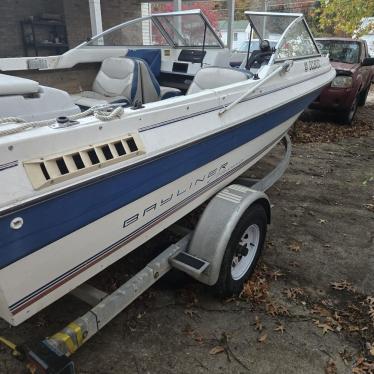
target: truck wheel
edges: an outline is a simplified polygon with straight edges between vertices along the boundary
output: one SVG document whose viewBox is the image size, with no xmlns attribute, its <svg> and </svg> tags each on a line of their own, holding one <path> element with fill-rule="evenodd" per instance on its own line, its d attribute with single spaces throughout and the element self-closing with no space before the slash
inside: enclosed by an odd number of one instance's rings
<svg viewBox="0 0 374 374">
<path fill-rule="evenodd" d="M 364 106 L 366 102 L 368 94 L 370 90 L 370 83 L 366 90 L 361 93 L 358 101 L 358 106 Z"/>
<path fill-rule="evenodd" d="M 267 230 L 267 216 L 263 207 L 259 204 L 254 204 L 248 208 L 239 221 L 232 233 L 224 254 L 219 275 L 217 282 L 214 286 L 215 292 L 221 296 L 230 296 L 240 293 L 245 283 L 253 272 L 260 256 L 263 248 Z"/>
<path fill-rule="evenodd" d="M 341 121 L 342 123 L 347 125 L 351 125 L 357 110 L 358 104 L 358 99 L 359 98 L 355 97 L 350 109 L 344 112 L 341 117 Z"/>
</svg>

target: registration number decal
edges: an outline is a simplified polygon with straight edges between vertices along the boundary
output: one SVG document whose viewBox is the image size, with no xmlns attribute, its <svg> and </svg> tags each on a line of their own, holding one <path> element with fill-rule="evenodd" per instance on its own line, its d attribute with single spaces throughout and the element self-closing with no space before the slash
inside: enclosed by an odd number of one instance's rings
<svg viewBox="0 0 374 374">
<path fill-rule="evenodd" d="M 305 71 L 308 71 L 317 69 L 321 67 L 321 64 L 319 59 L 314 59 L 316 60 L 311 60 L 304 62 L 304 67 Z"/>
</svg>

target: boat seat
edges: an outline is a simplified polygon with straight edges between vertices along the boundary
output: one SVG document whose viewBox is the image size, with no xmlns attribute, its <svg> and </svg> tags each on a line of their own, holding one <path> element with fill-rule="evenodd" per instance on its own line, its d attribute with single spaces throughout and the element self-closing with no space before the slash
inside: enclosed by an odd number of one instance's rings
<svg viewBox="0 0 374 374">
<path fill-rule="evenodd" d="M 40 87 L 38 82 L 32 80 L 4 74 L 0 74 L 0 96 L 9 95 L 26 95 L 35 94 L 39 92 Z"/>
<path fill-rule="evenodd" d="M 250 79 L 253 75 L 249 72 L 234 68 L 211 67 L 207 67 L 198 71 L 193 80 L 187 92 L 187 95 L 195 93 L 202 91 L 206 89 L 212 89 L 220 87 L 226 85 L 243 81 Z"/>
<path fill-rule="evenodd" d="M 181 96 L 181 92 L 179 89 L 170 87 L 160 86 L 157 80 L 151 70 L 148 64 L 145 60 L 138 58 L 132 58 L 139 63 L 140 70 L 141 84 L 141 91 L 142 103 L 148 103 L 166 99 L 177 96 Z"/>
<path fill-rule="evenodd" d="M 139 63 L 134 59 L 123 57 L 111 57 L 104 60 L 93 84 L 92 91 L 84 91 L 78 94 L 72 95 L 74 102 L 81 107 L 90 107 L 103 104 L 123 102 L 125 104 L 132 104 L 141 98 L 141 91 L 139 69 Z"/>
<path fill-rule="evenodd" d="M 161 50 L 159 49 L 129 49 L 127 52 L 126 57 L 131 57 L 138 58 L 142 59 L 147 62 L 152 72 L 156 78 L 157 79 L 159 78 L 161 70 Z"/>
<path fill-rule="evenodd" d="M 37 82 L 32 80 L 3 74 L 0 74 L 0 117 L 17 117 L 27 121 L 37 121 L 56 118 L 62 116 L 69 116 L 80 112 L 79 107 L 75 105 L 67 92 L 50 87 L 42 86 Z"/>
<path fill-rule="evenodd" d="M 216 52 L 213 63 L 212 65 L 216 67 L 230 67 L 230 62 L 231 52 L 228 50 L 224 50 Z"/>
</svg>

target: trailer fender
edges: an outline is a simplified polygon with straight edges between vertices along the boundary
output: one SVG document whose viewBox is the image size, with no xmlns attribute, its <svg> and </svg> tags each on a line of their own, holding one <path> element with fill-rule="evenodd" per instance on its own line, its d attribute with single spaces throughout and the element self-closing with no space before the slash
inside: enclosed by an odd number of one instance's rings
<svg viewBox="0 0 374 374">
<path fill-rule="evenodd" d="M 208 285 L 214 285 L 218 279 L 223 257 L 231 235 L 242 215 L 254 204 L 261 204 L 265 210 L 267 215 L 268 225 L 270 222 L 271 209 L 269 199 L 265 193 L 237 184 L 233 184 L 220 191 L 209 203 L 205 209 L 200 219 L 194 232 L 189 246 L 188 253 L 193 256 L 208 262 L 209 266 L 200 274 L 191 275 L 201 282 Z"/>
</svg>

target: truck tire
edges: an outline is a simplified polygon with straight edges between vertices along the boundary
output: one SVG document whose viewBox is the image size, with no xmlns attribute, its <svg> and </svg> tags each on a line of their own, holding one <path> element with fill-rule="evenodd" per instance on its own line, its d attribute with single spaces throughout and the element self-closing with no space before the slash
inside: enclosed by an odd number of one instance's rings
<svg viewBox="0 0 374 374">
<path fill-rule="evenodd" d="M 348 125 L 352 125 L 353 120 L 357 110 L 358 104 L 358 97 L 356 96 L 350 108 L 346 111 L 344 111 L 340 117 L 340 120 L 342 124 Z"/>
<path fill-rule="evenodd" d="M 248 208 L 246 212 L 241 217 L 232 233 L 224 254 L 218 279 L 214 287 L 215 293 L 225 297 L 239 294 L 241 291 L 245 282 L 249 279 L 255 268 L 263 248 L 267 230 L 267 215 L 265 210 L 261 204 L 254 204 Z"/>
<path fill-rule="evenodd" d="M 366 102 L 368 94 L 370 90 L 370 84 L 369 84 L 366 90 L 363 91 L 360 95 L 358 101 L 358 106 L 364 106 Z"/>
</svg>

